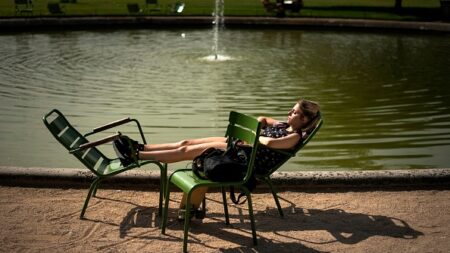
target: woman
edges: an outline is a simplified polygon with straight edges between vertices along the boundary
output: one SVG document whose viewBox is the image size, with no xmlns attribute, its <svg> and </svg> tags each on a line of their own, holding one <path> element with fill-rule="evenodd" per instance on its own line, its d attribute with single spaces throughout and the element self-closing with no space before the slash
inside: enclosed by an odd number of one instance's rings
<svg viewBox="0 0 450 253">
<path fill-rule="evenodd" d="M 127 136 L 114 142 L 114 148 L 119 157 L 125 165 L 130 164 L 134 159 L 147 160 L 155 160 L 166 163 L 171 163 L 188 160 L 192 160 L 208 148 L 212 147 L 226 150 L 227 145 L 225 137 L 213 137 L 185 140 L 179 142 L 162 144 L 138 144 L 134 141 L 131 141 L 131 145 L 126 142 Z M 319 105 L 315 102 L 307 100 L 300 100 L 295 105 L 288 113 L 287 121 L 284 123 L 268 117 L 259 117 L 258 119 L 262 124 L 263 129 L 259 140 L 261 144 L 273 149 L 290 149 L 295 147 L 302 138 L 302 132 L 305 133 L 310 124 L 318 115 L 320 110 Z"/>
<path fill-rule="evenodd" d="M 320 117 L 320 110 L 319 105 L 315 102 L 301 99 L 295 105 L 289 112 L 286 122 L 281 122 L 269 117 L 259 117 L 258 120 L 262 125 L 262 130 L 259 139 L 260 146 L 257 151 L 255 162 L 255 172 L 261 174 L 269 170 L 283 158 L 280 154 L 273 151 L 272 149 L 283 149 L 287 150 L 295 148 L 301 141 L 310 128 L 315 126 L 314 122 Z M 137 160 L 155 160 L 166 163 L 172 163 L 187 160 L 192 160 L 201 154 L 207 149 L 212 147 L 225 150 L 227 147 L 226 137 L 214 137 L 186 140 L 174 143 L 158 144 L 139 144 L 125 136 L 123 136 L 113 144 L 115 151 L 125 166 Z M 192 202 L 194 210 L 198 208 L 204 196 L 206 189 L 197 189 L 198 191 L 193 194 Z M 181 201 L 182 204 L 186 201 Z"/>
</svg>

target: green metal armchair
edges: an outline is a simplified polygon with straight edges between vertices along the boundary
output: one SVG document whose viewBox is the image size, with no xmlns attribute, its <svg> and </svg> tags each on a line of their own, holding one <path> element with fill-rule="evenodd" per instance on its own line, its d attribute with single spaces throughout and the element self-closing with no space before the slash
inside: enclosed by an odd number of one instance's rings
<svg viewBox="0 0 450 253">
<path fill-rule="evenodd" d="M 162 230 L 162 234 L 166 234 L 166 230 L 168 215 L 168 211 L 170 196 L 169 183 L 173 184 L 183 191 L 187 196 L 185 206 L 184 228 L 183 251 L 186 252 L 187 248 L 188 235 L 190 220 L 190 209 L 191 197 L 194 190 L 201 187 L 220 187 L 222 191 L 223 202 L 226 224 L 229 225 L 229 219 L 225 188 L 232 186 L 240 189 L 245 192 L 247 198 L 249 214 L 251 225 L 254 246 L 257 244 L 257 240 L 253 212 L 251 194 L 245 184 L 250 178 L 253 172 L 253 165 L 255 159 L 261 125 L 256 119 L 237 112 L 231 111 L 229 117 L 229 122 L 226 135 L 229 139 L 240 139 L 253 147 L 248 163 L 247 173 L 246 174 L 242 181 L 232 182 L 218 182 L 202 179 L 196 176 L 191 169 L 183 169 L 175 171 L 169 178 L 168 182 L 166 183 L 165 198 L 165 203 L 163 211 Z"/>
<path fill-rule="evenodd" d="M 159 203 L 159 213 L 161 216 L 162 208 L 162 204 L 164 195 L 165 183 L 167 179 L 167 164 L 163 164 L 157 161 L 140 161 L 137 163 L 133 163 L 127 166 L 123 166 L 119 159 L 111 159 L 106 156 L 95 147 L 115 140 L 120 137 L 120 133 L 115 134 L 95 141 L 89 142 L 87 138 L 88 136 L 131 122 L 135 122 L 139 130 L 144 145 L 146 142 L 140 123 L 134 119 L 126 118 L 98 127 L 83 135 L 73 127 L 59 110 L 53 109 L 43 117 L 44 124 L 50 132 L 63 146 L 92 172 L 95 176 L 95 180 L 91 183 L 90 188 L 79 218 L 83 218 L 91 196 L 95 196 L 99 185 L 102 181 L 120 173 L 148 164 L 156 164 L 160 169 L 161 176 Z"/>
</svg>

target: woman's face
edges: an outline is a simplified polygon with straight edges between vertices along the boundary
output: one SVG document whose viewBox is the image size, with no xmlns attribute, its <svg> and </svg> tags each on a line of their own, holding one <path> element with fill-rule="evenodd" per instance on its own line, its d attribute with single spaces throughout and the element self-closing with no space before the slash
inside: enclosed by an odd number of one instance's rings
<svg viewBox="0 0 450 253">
<path fill-rule="evenodd" d="M 289 125 L 295 129 L 299 129 L 303 126 L 304 126 L 307 121 L 307 119 L 303 114 L 303 113 L 300 108 L 300 105 L 297 103 L 289 112 L 287 121 Z"/>
</svg>

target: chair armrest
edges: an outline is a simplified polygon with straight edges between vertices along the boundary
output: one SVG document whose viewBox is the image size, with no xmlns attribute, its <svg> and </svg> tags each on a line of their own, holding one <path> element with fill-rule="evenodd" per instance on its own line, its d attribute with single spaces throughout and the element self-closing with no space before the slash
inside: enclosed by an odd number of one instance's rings
<svg viewBox="0 0 450 253">
<path fill-rule="evenodd" d="M 111 142 L 117 139 L 121 136 L 121 133 L 116 133 L 116 134 L 108 136 L 104 138 L 100 139 L 90 142 L 85 143 L 81 145 L 77 148 L 70 150 L 69 153 L 73 153 L 77 151 L 83 150 L 96 146 Z"/>
<path fill-rule="evenodd" d="M 91 132 L 85 134 L 84 137 L 104 131 L 130 122 L 135 122 L 137 126 L 142 139 L 143 144 L 146 144 L 146 140 L 140 124 L 138 120 L 134 119 L 132 119 L 128 117 L 129 118 L 124 118 L 104 125 L 93 129 Z"/>
<path fill-rule="evenodd" d="M 109 123 L 104 125 L 96 128 L 94 128 L 92 132 L 95 133 L 101 132 L 108 129 L 116 127 L 120 125 L 122 125 L 131 121 L 132 120 L 128 117 L 129 118 L 125 118 Z"/>
</svg>

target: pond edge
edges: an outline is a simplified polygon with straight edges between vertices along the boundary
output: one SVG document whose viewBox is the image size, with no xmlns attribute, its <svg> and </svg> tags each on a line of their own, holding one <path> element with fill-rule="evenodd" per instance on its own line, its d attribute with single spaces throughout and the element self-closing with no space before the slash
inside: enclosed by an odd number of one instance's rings
<svg viewBox="0 0 450 253">
<path fill-rule="evenodd" d="M 334 188 L 378 188 L 407 187 L 411 188 L 420 187 L 450 187 L 450 168 L 437 168 L 435 169 L 392 170 L 330 171 L 296 171 L 298 172 L 285 171 L 275 172 L 271 177 L 273 182 L 278 188 L 291 189 Z M 49 168 L 0 166 L 0 185 L 7 186 L 32 187 L 61 188 L 83 188 L 88 187 L 95 177 L 89 170 L 76 168 Z M 102 182 L 101 188 L 128 189 L 140 189 L 142 190 L 151 188 L 158 189 L 160 182 L 160 174 L 158 170 L 149 167 L 149 169 L 137 169 L 128 171 L 114 176 L 109 179 Z M 268 189 L 264 184 L 259 184 L 258 189 Z M 173 171 L 169 169 L 168 175 Z"/>
<path fill-rule="evenodd" d="M 84 29 L 129 28 L 156 28 L 179 27 L 212 27 L 213 17 L 195 16 L 184 16 L 182 17 L 168 16 L 67 16 L 65 17 L 28 17 L 0 18 L 0 31 L 33 31 L 36 29 Z M 450 32 L 450 22 L 442 22 L 403 21 L 387 20 L 354 19 L 334 18 L 287 18 L 265 17 L 239 17 L 233 16 L 224 18 L 225 27 L 254 28 L 271 28 L 275 27 L 294 28 L 330 28 L 334 29 L 339 28 L 364 29 L 399 30 L 444 32 Z"/>
</svg>

